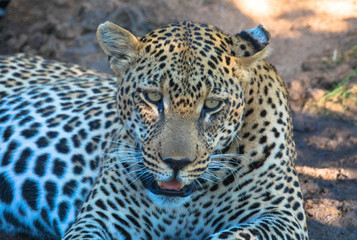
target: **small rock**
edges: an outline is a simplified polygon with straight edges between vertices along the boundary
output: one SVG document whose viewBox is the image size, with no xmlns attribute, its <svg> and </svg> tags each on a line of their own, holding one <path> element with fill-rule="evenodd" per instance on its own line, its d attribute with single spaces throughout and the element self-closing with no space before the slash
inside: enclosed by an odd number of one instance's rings
<svg viewBox="0 0 357 240">
<path fill-rule="evenodd" d="M 304 99 L 305 99 L 305 90 L 300 81 L 292 81 L 289 90 L 289 95 L 291 99 L 291 100 L 296 101 L 300 101 Z"/>
<path fill-rule="evenodd" d="M 338 103 L 333 103 L 329 102 L 327 103 L 326 104 L 326 108 L 331 111 L 338 113 L 343 113 L 344 111 L 344 109 L 342 105 Z"/>
<path fill-rule="evenodd" d="M 309 93 L 314 100 L 318 100 L 322 98 L 325 94 L 326 92 L 327 91 L 319 88 L 312 88 L 314 89 L 310 89 L 309 92 Z"/>
<path fill-rule="evenodd" d="M 313 66 L 312 66 L 311 62 L 305 61 L 307 62 L 303 62 L 301 66 L 302 71 L 312 71 L 313 70 Z"/>
</svg>

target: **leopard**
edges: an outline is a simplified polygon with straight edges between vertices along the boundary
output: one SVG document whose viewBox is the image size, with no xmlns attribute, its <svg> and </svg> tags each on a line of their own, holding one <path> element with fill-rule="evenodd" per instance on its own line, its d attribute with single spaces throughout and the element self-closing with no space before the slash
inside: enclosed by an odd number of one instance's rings
<svg viewBox="0 0 357 240">
<path fill-rule="evenodd" d="M 211 25 L 184 21 L 161 27 L 139 37 L 111 22 L 100 24 L 97 30 L 98 43 L 106 55 L 114 76 L 99 73 L 73 65 L 22 54 L 0 57 L 0 227 L 7 233 L 24 232 L 39 239 L 188 239 L 251 239 L 308 239 L 308 235 L 302 193 L 295 166 L 297 156 L 293 136 L 292 116 L 285 85 L 276 68 L 264 59 L 271 53 L 269 32 L 263 25 L 231 35 Z"/>
</svg>

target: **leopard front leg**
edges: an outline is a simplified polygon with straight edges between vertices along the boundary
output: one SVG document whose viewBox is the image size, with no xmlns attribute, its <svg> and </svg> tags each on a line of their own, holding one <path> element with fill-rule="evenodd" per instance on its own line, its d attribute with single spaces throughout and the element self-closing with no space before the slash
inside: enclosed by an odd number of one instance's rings
<svg viewBox="0 0 357 240">
<path fill-rule="evenodd" d="M 256 220 L 246 223 L 238 225 L 214 234 L 209 236 L 204 240 L 272 240 L 308 240 L 306 226 L 300 226 L 301 219 L 297 219 L 290 214 L 282 213 L 275 212 L 262 217 Z M 298 218 L 305 218 L 299 215 Z"/>
<path fill-rule="evenodd" d="M 86 240 L 104 240 L 108 239 L 109 240 L 114 238 L 109 234 L 105 231 L 105 226 L 103 222 L 104 221 L 98 220 L 98 214 L 88 213 L 87 213 L 82 216 L 78 216 L 77 220 L 75 222 L 62 239 L 67 240 L 81 239 Z M 126 239 L 122 236 L 117 236 L 117 239 Z"/>
<path fill-rule="evenodd" d="M 126 207 L 128 202 L 125 198 L 130 196 L 125 193 L 129 191 L 130 186 L 126 186 L 117 178 L 117 174 L 104 171 L 97 180 L 81 209 L 81 210 L 72 226 L 67 231 L 65 235 L 62 239 L 67 240 L 81 239 L 90 240 L 133 239 L 136 238 L 129 233 L 132 225 L 129 222 L 127 218 L 129 210 Z"/>
</svg>

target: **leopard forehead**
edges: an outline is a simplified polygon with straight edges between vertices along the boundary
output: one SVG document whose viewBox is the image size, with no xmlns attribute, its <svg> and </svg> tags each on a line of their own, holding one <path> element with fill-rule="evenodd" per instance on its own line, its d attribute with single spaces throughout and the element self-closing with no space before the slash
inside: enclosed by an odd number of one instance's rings
<svg viewBox="0 0 357 240">
<path fill-rule="evenodd" d="M 153 31 L 144 36 L 139 39 L 142 44 L 141 57 L 136 66 L 131 72 L 137 77 L 136 81 L 139 81 L 139 87 L 146 89 L 156 90 L 160 90 L 169 94 L 170 99 L 177 99 L 177 104 L 181 103 L 192 104 L 200 98 L 212 96 L 224 99 L 228 94 L 232 88 L 237 87 L 233 80 L 234 70 L 234 56 L 232 56 L 232 41 L 230 37 L 218 29 L 213 26 L 202 24 L 196 24 L 189 22 L 183 22 L 166 26 Z"/>
<path fill-rule="evenodd" d="M 167 54 L 171 53 L 176 55 L 176 52 L 181 52 L 179 57 L 184 61 L 188 62 L 200 57 L 203 58 L 209 57 L 212 55 L 217 55 L 217 57 L 221 57 L 223 53 L 228 53 L 229 49 L 232 44 L 231 38 L 214 26 L 203 24 L 199 24 L 188 22 L 179 23 L 170 25 L 155 30 L 147 34 L 140 38 L 140 42 L 146 43 L 145 51 L 150 53 L 156 57 L 162 57 L 161 55 L 165 52 Z M 215 59 L 211 59 L 212 64 L 216 63 Z M 150 42 L 150 45 L 146 44 Z"/>
</svg>

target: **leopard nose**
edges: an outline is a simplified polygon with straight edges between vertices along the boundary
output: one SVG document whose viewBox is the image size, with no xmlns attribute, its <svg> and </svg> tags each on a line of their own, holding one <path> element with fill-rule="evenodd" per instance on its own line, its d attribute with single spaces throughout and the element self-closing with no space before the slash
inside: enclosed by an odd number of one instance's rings
<svg viewBox="0 0 357 240">
<path fill-rule="evenodd" d="M 187 165 L 191 163 L 192 162 L 188 159 L 182 159 L 178 160 L 176 159 L 168 158 L 163 160 L 166 165 L 173 169 L 175 173 L 176 173 L 186 167 Z"/>
</svg>

